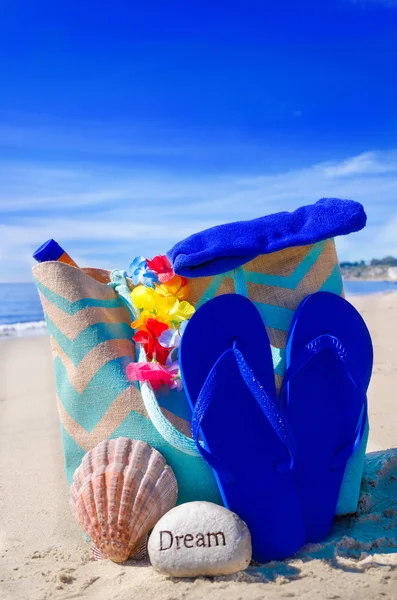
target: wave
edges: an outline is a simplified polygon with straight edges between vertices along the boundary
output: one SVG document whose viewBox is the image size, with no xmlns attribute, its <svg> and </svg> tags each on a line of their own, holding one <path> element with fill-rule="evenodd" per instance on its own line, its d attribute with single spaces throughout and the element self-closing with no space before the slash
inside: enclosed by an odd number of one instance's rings
<svg viewBox="0 0 397 600">
<path fill-rule="evenodd" d="M 13 323 L 7 324 L 0 324 L 0 339 L 6 337 L 22 337 L 40 335 L 47 335 L 46 321 L 34 321 L 32 322 Z"/>
</svg>

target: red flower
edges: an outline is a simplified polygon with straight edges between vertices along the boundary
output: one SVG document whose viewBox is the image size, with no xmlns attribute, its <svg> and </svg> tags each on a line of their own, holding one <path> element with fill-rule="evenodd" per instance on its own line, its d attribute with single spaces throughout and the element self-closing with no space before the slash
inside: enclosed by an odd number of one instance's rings
<svg viewBox="0 0 397 600">
<path fill-rule="evenodd" d="M 168 330 L 168 325 L 159 321 L 158 320 L 153 318 L 149 318 L 146 325 L 147 330 L 156 338 L 160 337 L 161 333 L 163 333 L 167 328 Z"/>
<path fill-rule="evenodd" d="M 167 256 L 163 255 L 159 255 L 151 260 L 146 260 L 149 270 L 153 271 L 157 274 L 159 282 L 164 283 L 170 280 L 174 276 L 174 272 L 171 264 Z"/>
<path fill-rule="evenodd" d="M 143 345 L 147 358 L 150 362 L 155 357 L 158 362 L 164 365 L 169 354 L 170 350 L 163 347 L 158 341 L 158 339 L 163 332 L 168 329 L 167 325 L 158 321 L 153 318 L 148 318 L 146 325 L 146 330 L 140 330 L 132 337 L 135 342 Z"/>
<path fill-rule="evenodd" d="M 128 379 L 131 381 L 138 381 L 142 382 L 145 381 L 150 382 L 154 390 L 158 390 L 161 386 L 172 384 L 174 377 L 161 365 L 157 363 L 130 363 L 126 370 Z"/>
</svg>

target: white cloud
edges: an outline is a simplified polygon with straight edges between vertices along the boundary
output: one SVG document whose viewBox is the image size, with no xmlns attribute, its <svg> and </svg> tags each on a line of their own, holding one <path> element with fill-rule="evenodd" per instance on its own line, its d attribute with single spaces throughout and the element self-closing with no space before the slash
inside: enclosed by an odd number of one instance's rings
<svg viewBox="0 0 397 600">
<path fill-rule="evenodd" d="M 0 180 L 0 280 L 26 280 L 30 278 L 31 254 L 35 248 L 50 237 L 58 239 L 80 263 L 125 269 L 136 254 L 152 255 L 165 251 L 182 238 L 203 228 L 228 221 L 252 218 L 282 210 L 292 210 L 304 204 L 310 204 L 322 197 L 352 198 L 363 203 L 368 215 L 368 226 L 364 231 L 341 239 L 338 245 L 343 259 L 367 259 L 397 252 L 397 153 L 368 152 L 345 160 L 312 165 L 307 168 L 272 174 L 243 176 L 238 174 L 201 176 L 166 174 L 155 169 L 131 172 L 127 167 L 102 167 L 69 163 L 63 167 L 29 163 L 0 164 L 2 174 Z"/>
<path fill-rule="evenodd" d="M 332 177 L 341 177 L 355 175 L 374 175 L 390 173 L 397 173 L 397 154 L 391 153 L 387 155 L 380 155 L 374 152 L 367 152 L 348 159 L 340 163 L 329 164 L 329 166 L 325 165 L 322 167 L 326 175 Z"/>
<path fill-rule="evenodd" d="M 0 113 L 0 146 L 8 150 L 43 152 L 49 151 L 55 154 L 79 156 L 84 157 L 91 156 L 97 161 L 109 156 L 125 160 L 135 161 L 145 159 L 164 160 L 186 158 L 199 159 L 205 151 L 206 156 L 216 158 L 221 152 L 240 154 L 246 150 L 260 152 L 263 148 L 242 142 L 231 135 L 225 136 L 221 139 L 209 138 L 202 132 L 185 128 L 178 131 L 164 127 L 159 127 L 149 123 L 143 123 L 139 126 L 126 123 L 120 126 L 84 121 L 68 121 L 66 125 L 63 121 L 39 120 L 37 116 L 30 118 L 25 124 L 20 114 L 15 117 L 15 125 L 9 117 L 6 123 L 2 122 Z"/>
</svg>

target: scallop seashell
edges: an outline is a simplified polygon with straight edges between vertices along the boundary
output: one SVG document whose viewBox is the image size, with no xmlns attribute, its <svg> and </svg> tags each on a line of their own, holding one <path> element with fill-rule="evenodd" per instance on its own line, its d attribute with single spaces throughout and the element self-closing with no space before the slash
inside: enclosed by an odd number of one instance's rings
<svg viewBox="0 0 397 600">
<path fill-rule="evenodd" d="M 80 465 L 74 474 L 70 495 L 70 503 L 76 519 L 93 544 L 92 550 L 94 558 L 108 558 L 115 562 L 122 562 L 133 556 L 142 555 L 148 533 L 162 516 L 176 505 L 178 489 L 175 475 L 161 454 L 145 442 L 124 438 L 103 441 L 85 455 Z"/>
<path fill-rule="evenodd" d="M 148 557 L 148 549 L 147 551 L 148 543 L 148 535 L 144 535 L 138 542 L 134 547 L 129 557 L 127 558 L 137 561 L 143 560 Z M 108 558 L 103 552 L 92 543 L 91 546 L 91 555 L 93 559 L 99 561 Z"/>
</svg>

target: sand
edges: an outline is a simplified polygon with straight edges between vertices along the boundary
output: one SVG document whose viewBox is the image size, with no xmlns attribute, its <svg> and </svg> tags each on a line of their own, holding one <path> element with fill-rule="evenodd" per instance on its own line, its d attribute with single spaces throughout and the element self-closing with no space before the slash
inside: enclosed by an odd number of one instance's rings
<svg viewBox="0 0 397 600">
<path fill-rule="evenodd" d="M 358 517 L 338 519 L 330 537 L 321 545 L 304 549 L 297 558 L 256 568 L 252 567 L 238 575 L 213 579 L 173 580 L 158 574 L 146 563 L 113 564 L 107 561 L 91 561 L 87 545 L 71 515 L 68 504 L 68 488 L 63 470 L 63 459 L 56 407 L 49 341 L 46 337 L 5 340 L 0 342 L 0 599 L 33 600 L 89 598 L 98 600 L 113 599 L 165 600 L 202 599 L 253 600 L 289 598 L 316 599 L 397 599 L 397 451 L 369 455 Z M 351 299 L 364 316 L 372 333 L 375 347 L 375 367 L 369 395 L 371 429 L 368 453 L 397 447 L 397 411 L 395 407 L 397 376 L 397 293 Z"/>
</svg>

